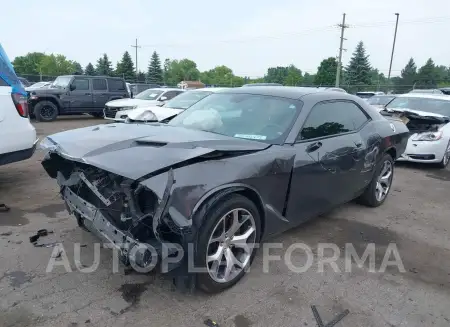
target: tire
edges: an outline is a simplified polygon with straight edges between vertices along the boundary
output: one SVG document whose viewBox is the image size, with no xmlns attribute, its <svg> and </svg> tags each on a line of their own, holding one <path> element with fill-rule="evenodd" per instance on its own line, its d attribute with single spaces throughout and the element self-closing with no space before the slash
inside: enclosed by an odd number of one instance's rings
<svg viewBox="0 0 450 327">
<path fill-rule="evenodd" d="M 56 119 L 58 115 L 58 108 L 53 102 L 49 101 L 39 101 L 34 107 L 34 114 L 36 121 L 39 121 L 48 122 L 56 120 Z"/>
<path fill-rule="evenodd" d="M 386 199 L 392 186 L 392 182 L 394 174 L 394 161 L 390 154 L 385 154 L 377 166 L 374 174 L 372 180 L 365 190 L 363 194 L 358 198 L 358 202 L 367 206 L 372 207 L 377 207 L 381 205 Z M 377 193 L 379 193 L 380 187 L 378 183 L 383 175 L 387 175 L 386 170 L 384 170 L 390 168 L 390 174 L 387 180 L 383 179 L 385 183 L 381 183 L 382 188 L 385 192 L 383 196 L 377 196 Z M 387 186 L 387 190 L 385 187 L 382 186 Z"/>
<path fill-rule="evenodd" d="M 104 114 L 103 112 L 101 113 L 92 113 L 91 115 L 96 118 L 104 118 Z"/>
<path fill-rule="evenodd" d="M 445 169 L 448 165 L 450 161 L 450 140 L 447 146 L 446 151 L 444 154 L 443 158 L 441 162 L 437 164 L 438 167 L 442 169 Z"/>
<path fill-rule="evenodd" d="M 251 264 L 257 252 L 257 248 L 246 248 L 247 252 L 240 246 L 233 246 L 233 237 L 228 234 L 228 238 L 213 243 L 213 238 L 220 238 L 219 235 L 226 237 L 226 231 L 231 232 L 231 226 L 227 225 L 232 222 L 235 217 L 232 212 L 239 209 L 238 218 L 239 221 L 245 220 L 233 236 L 236 241 L 236 236 L 242 236 L 253 225 L 254 231 L 249 233 L 248 244 L 254 244 L 259 242 L 261 235 L 261 222 L 259 212 L 256 206 L 252 201 L 245 197 L 237 194 L 230 194 L 216 202 L 212 199 L 205 205 L 208 209 L 202 227 L 199 231 L 194 257 L 197 268 L 207 269 L 207 271 L 196 274 L 196 287 L 201 290 L 207 293 L 217 293 L 231 287 L 239 281 L 245 274 L 247 269 Z M 225 277 L 225 273 L 226 267 L 217 260 L 213 260 L 207 265 L 207 254 L 211 255 L 219 253 L 219 247 L 221 243 L 224 245 L 221 257 L 221 261 L 227 258 L 233 258 L 244 264 L 240 267 L 236 265 L 229 265 L 233 267 L 228 280 Z M 214 271 L 218 272 L 215 279 L 213 277 Z M 226 220 L 227 228 L 222 222 Z M 229 252 L 234 253 L 232 257 L 229 256 Z M 222 280 L 218 281 L 222 273 Z M 249 213 L 250 217 L 245 218 Z"/>
</svg>

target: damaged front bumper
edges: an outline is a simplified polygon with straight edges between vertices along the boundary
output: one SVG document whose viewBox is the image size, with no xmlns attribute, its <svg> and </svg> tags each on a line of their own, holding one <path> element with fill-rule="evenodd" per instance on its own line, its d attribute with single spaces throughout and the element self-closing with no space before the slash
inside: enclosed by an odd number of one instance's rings
<svg viewBox="0 0 450 327">
<path fill-rule="evenodd" d="M 405 161 L 421 163 L 437 163 L 441 162 L 445 154 L 448 142 L 442 139 L 435 141 L 412 141 L 412 136 L 408 142 L 405 152 L 396 160 L 399 161 Z"/>
</svg>

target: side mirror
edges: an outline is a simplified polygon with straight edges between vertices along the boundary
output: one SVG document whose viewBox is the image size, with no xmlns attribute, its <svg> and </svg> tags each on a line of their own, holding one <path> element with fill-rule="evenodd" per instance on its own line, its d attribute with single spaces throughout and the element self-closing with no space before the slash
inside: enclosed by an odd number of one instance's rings
<svg viewBox="0 0 450 327">
<path fill-rule="evenodd" d="M 74 91 L 76 89 L 76 85 L 72 84 L 71 84 L 69 88 L 71 90 L 69 91 Z"/>
<path fill-rule="evenodd" d="M 167 97 L 165 96 L 161 96 L 163 97 L 160 97 L 159 101 L 166 101 L 167 99 Z"/>
</svg>

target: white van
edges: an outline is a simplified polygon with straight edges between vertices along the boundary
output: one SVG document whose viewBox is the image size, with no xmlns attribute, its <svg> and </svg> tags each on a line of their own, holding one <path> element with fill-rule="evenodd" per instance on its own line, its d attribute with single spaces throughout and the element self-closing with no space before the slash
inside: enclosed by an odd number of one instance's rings
<svg viewBox="0 0 450 327">
<path fill-rule="evenodd" d="M 27 94 L 17 76 L 1 44 L 0 45 L 0 166 L 3 165 L 27 159 L 31 157 L 35 151 L 37 142 L 36 134 L 36 130 L 30 122 L 28 110 Z"/>
</svg>

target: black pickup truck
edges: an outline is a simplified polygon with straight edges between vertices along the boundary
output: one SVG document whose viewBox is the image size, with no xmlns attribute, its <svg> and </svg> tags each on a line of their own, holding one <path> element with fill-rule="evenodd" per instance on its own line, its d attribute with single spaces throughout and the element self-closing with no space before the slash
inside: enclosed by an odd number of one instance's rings
<svg viewBox="0 0 450 327">
<path fill-rule="evenodd" d="M 28 92 L 29 107 L 31 115 L 35 117 L 37 121 L 52 121 L 56 119 L 58 115 L 69 115 L 87 113 L 97 117 L 102 117 L 105 103 L 115 99 L 130 98 L 124 78 L 97 76 L 73 75 L 58 76 L 49 87 L 38 89 Z"/>
</svg>

